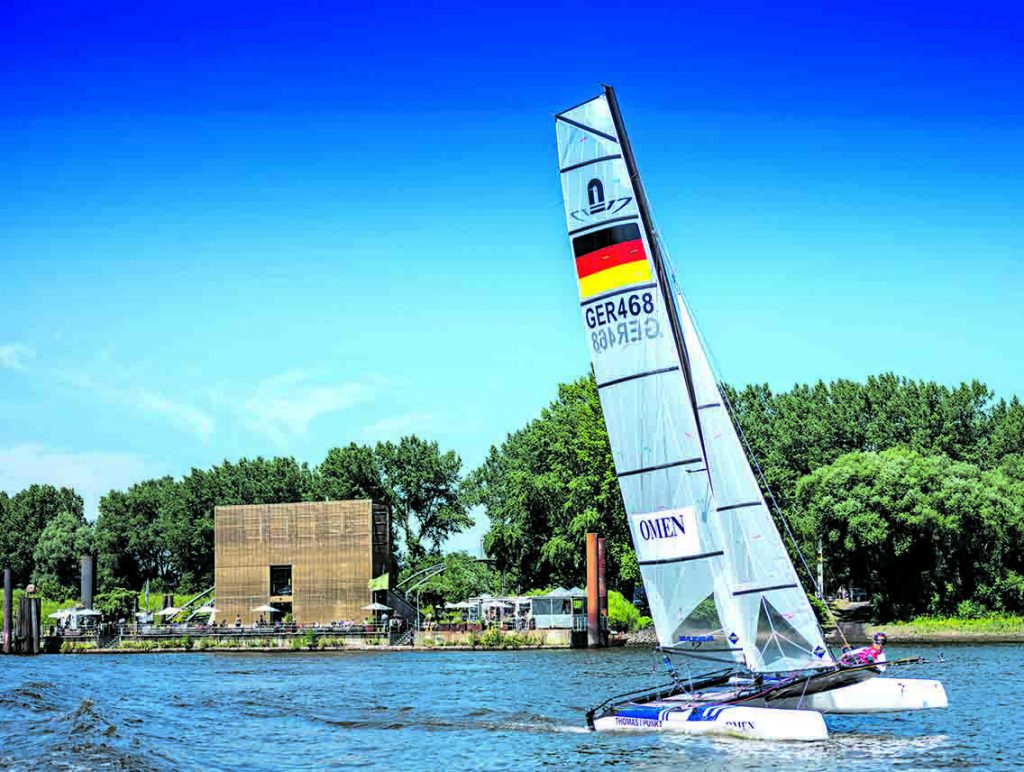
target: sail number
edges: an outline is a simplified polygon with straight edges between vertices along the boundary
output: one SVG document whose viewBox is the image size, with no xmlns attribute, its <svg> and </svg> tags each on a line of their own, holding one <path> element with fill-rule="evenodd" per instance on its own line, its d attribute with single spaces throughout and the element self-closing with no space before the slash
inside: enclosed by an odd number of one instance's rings
<svg viewBox="0 0 1024 772">
<path fill-rule="evenodd" d="M 586 324 L 591 331 L 591 341 L 594 352 L 598 353 L 619 346 L 659 337 L 661 332 L 657 317 L 649 316 L 644 319 L 637 318 L 644 314 L 649 315 L 654 312 L 654 301 L 652 293 L 641 293 L 622 298 L 594 304 L 586 308 L 585 315 Z"/>
<path fill-rule="evenodd" d="M 586 308 L 585 317 L 588 328 L 592 329 L 613 322 L 625 320 L 638 316 L 642 313 L 651 314 L 654 310 L 654 303 L 652 293 L 647 292 L 640 294 L 632 294 L 627 297 L 593 304 Z"/>
</svg>

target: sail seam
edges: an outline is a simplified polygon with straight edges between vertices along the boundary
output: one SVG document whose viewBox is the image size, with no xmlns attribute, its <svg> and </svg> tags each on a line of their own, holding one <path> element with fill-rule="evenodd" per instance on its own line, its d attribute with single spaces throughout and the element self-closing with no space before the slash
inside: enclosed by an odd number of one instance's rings
<svg viewBox="0 0 1024 772">
<path fill-rule="evenodd" d="M 716 512 L 721 512 L 750 507 L 758 506 L 762 503 L 759 501 L 755 501 L 749 502 L 725 506 L 716 508 Z"/>
<path fill-rule="evenodd" d="M 614 154 L 595 158 L 590 160 L 581 162 L 559 170 L 560 174 L 563 174 L 574 170 L 605 161 L 623 158 L 621 154 Z"/>
<path fill-rule="evenodd" d="M 581 123 L 564 117 L 560 115 L 556 117 L 556 121 L 560 121 L 614 142 L 619 145 L 619 141 L 615 136 L 605 133 Z"/>
<path fill-rule="evenodd" d="M 630 292 L 636 292 L 657 287 L 657 283 L 647 283 L 645 284 L 637 285 L 603 294 L 586 300 L 580 303 L 581 307 L 622 294 Z"/>
<path fill-rule="evenodd" d="M 597 389 L 601 389 L 633 380 L 650 376 L 680 370 L 678 365 L 671 366 L 643 372 L 611 380 L 597 385 Z"/>
<path fill-rule="evenodd" d="M 717 407 L 721 407 L 721 402 L 715 402 L 713 403 L 709 403 L 698 406 L 697 410 L 702 410 L 708 408 Z"/>
<path fill-rule="evenodd" d="M 795 583 L 790 584 L 776 585 L 772 586 L 757 588 L 736 591 L 732 593 L 733 596 L 737 596 L 749 594 L 765 592 L 775 590 L 798 588 L 799 585 Z"/>
<path fill-rule="evenodd" d="M 620 473 L 617 475 L 619 478 L 629 476 L 676 467 L 703 461 L 703 458 L 697 457 L 663 464 L 655 466 L 638 469 Z"/>
<path fill-rule="evenodd" d="M 568 235 L 572 236 L 587 230 L 618 222 L 621 222 L 638 219 L 639 215 L 627 215 L 613 218 L 612 218 L 596 223 L 579 227 L 568 231 Z"/>
<path fill-rule="evenodd" d="M 673 558 L 658 559 L 642 561 L 638 561 L 639 566 L 672 564 L 709 558 L 724 555 L 724 551 L 720 550 L 695 555 Z"/>
</svg>

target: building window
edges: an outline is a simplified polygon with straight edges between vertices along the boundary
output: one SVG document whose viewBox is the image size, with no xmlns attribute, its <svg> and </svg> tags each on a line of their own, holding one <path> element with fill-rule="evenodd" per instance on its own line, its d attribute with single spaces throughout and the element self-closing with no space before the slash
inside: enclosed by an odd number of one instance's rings
<svg viewBox="0 0 1024 772">
<path fill-rule="evenodd" d="M 290 596 L 293 594 L 292 589 L 292 568 L 289 564 L 284 566 L 270 566 L 270 596 Z"/>
</svg>

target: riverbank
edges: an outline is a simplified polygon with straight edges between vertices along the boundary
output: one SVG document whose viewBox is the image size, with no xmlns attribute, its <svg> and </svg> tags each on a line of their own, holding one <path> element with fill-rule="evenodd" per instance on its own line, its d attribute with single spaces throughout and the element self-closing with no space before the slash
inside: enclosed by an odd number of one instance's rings
<svg viewBox="0 0 1024 772">
<path fill-rule="evenodd" d="M 997 643 L 1024 642 L 1024 617 L 1014 616 L 992 616 L 974 619 L 939 617 L 919 617 L 909 621 L 886 624 L 873 624 L 863 625 L 865 637 L 868 641 L 875 632 L 885 632 L 890 640 L 899 642 L 942 643 Z"/>
<path fill-rule="evenodd" d="M 875 632 L 885 632 L 891 642 L 902 643 L 1024 643 L 1024 617 L 1000 615 L 973 619 L 950 617 L 918 617 L 912 620 L 881 624 L 869 622 L 840 622 L 845 638 L 854 646 L 870 641 Z M 636 647 L 650 647 L 658 645 L 653 626 L 627 635 L 626 645 Z M 826 629 L 827 640 L 833 644 L 842 644 L 842 640 L 834 627 Z"/>
</svg>

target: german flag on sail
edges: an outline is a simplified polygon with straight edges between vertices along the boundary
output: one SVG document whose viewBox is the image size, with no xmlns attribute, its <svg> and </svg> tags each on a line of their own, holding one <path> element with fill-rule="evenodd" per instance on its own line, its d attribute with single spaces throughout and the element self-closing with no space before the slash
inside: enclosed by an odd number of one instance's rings
<svg viewBox="0 0 1024 772">
<path fill-rule="evenodd" d="M 581 298 L 584 299 L 633 284 L 651 281 L 651 272 L 637 223 L 627 223 L 588 233 L 573 239 L 573 245 Z"/>
</svg>

